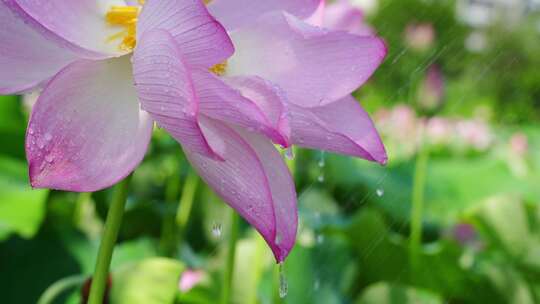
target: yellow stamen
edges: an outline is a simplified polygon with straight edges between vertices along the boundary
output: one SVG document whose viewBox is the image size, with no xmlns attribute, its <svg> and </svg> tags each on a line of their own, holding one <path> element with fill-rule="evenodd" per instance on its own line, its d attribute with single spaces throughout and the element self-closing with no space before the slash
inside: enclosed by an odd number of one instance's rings
<svg viewBox="0 0 540 304">
<path fill-rule="evenodd" d="M 131 51 L 135 48 L 136 42 L 136 31 L 137 19 L 140 12 L 140 7 L 134 6 L 112 6 L 110 10 L 106 13 L 105 19 L 108 24 L 114 26 L 124 27 L 124 30 L 118 33 L 111 36 L 107 39 L 107 42 L 111 42 L 115 40 L 122 39 L 119 48 L 123 51 Z M 145 0 L 141 0 L 138 2 L 142 5 Z"/>
<path fill-rule="evenodd" d="M 228 61 L 224 61 L 224 62 L 217 64 L 210 68 L 209 71 L 219 76 L 223 76 L 226 72 L 228 63 L 226 62 Z"/>
<path fill-rule="evenodd" d="M 207 5 L 213 0 L 203 0 L 203 2 Z"/>
</svg>

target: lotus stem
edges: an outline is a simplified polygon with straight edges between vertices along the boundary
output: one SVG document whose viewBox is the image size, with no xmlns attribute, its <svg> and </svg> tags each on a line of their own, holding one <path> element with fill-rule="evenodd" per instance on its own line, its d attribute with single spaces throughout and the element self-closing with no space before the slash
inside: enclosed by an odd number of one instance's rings
<svg viewBox="0 0 540 304">
<path fill-rule="evenodd" d="M 94 274 L 91 285 L 88 304 L 102 304 L 109 272 L 110 263 L 122 220 L 128 192 L 131 176 L 130 176 L 115 186 L 113 198 L 107 217 L 103 235 L 100 246 Z"/>
</svg>

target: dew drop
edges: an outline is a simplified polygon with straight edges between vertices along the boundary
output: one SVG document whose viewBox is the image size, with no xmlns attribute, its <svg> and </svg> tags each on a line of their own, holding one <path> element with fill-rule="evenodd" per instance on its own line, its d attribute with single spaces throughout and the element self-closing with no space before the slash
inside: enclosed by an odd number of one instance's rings
<svg viewBox="0 0 540 304">
<path fill-rule="evenodd" d="M 285 157 L 290 160 L 293 160 L 295 156 L 292 147 L 290 147 L 286 149 L 285 153 Z"/>
<path fill-rule="evenodd" d="M 288 293 L 288 283 L 285 274 L 283 262 L 282 262 L 280 263 L 279 264 L 279 295 L 282 299 L 286 297 Z"/>
<path fill-rule="evenodd" d="M 214 223 L 212 227 L 212 233 L 215 238 L 220 238 L 222 234 L 222 225 L 219 223 Z"/>
<path fill-rule="evenodd" d="M 54 156 L 50 154 L 49 154 L 45 156 L 45 161 L 48 163 L 52 163 L 54 160 Z"/>
<path fill-rule="evenodd" d="M 380 188 L 376 190 L 376 193 L 378 197 L 382 197 L 384 194 L 384 189 Z"/>
<path fill-rule="evenodd" d="M 52 135 L 50 133 L 46 133 L 44 136 L 45 141 L 50 141 L 52 139 Z"/>
</svg>

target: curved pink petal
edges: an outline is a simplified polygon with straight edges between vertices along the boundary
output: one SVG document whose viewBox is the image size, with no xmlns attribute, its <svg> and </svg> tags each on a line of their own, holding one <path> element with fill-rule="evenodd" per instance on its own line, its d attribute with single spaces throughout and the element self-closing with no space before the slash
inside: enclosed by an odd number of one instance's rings
<svg viewBox="0 0 540 304">
<path fill-rule="evenodd" d="M 245 219 L 259 231 L 271 248 L 278 262 L 283 261 L 293 247 L 296 238 L 297 226 L 296 194 L 292 178 L 279 153 L 269 141 L 259 135 L 235 129 L 213 119 L 201 117 L 201 126 L 212 147 L 223 157 L 225 161 L 216 161 L 196 153 L 186 151 L 186 155 L 201 177 L 232 207 Z"/>
<path fill-rule="evenodd" d="M 133 70 L 136 89 L 140 100 L 142 109 L 150 113 L 152 117 L 160 126 L 164 128 L 188 150 L 212 157 L 217 157 L 208 144 L 199 127 L 198 118 L 199 107 L 190 71 L 184 62 L 183 55 L 170 34 L 163 30 L 150 30 L 145 33 L 139 41 L 133 57 Z"/>
<path fill-rule="evenodd" d="M 342 154 L 356 156 L 383 164 L 387 164 L 387 155 L 384 146 L 378 133 L 372 121 L 357 101 L 351 95 L 347 97 L 328 105 L 321 106 L 317 107 L 307 108 L 295 105 L 288 105 L 291 113 L 292 142 L 300 146 L 324 150 Z"/>
<path fill-rule="evenodd" d="M 323 25 L 324 27 L 335 30 L 342 30 L 359 35 L 375 35 L 375 31 L 364 22 L 364 15 L 361 9 L 353 5 L 347 0 L 341 0 L 327 6 L 324 12 Z"/>
<path fill-rule="evenodd" d="M 284 11 L 299 17 L 304 18 L 310 16 L 316 10 L 320 0 L 212 0 L 209 5 L 210 12 L 230 31 L 243 27 L 248 26 L 255 22 L 258 18 L 266 13 L 274 11 Z"/>
<path fill-rule="evenodd" d="M 201 0 L 147 0 L 139 17 L 137 28 L 138 39 L 148 30 L 159 29 L 168 31 L 174 38 L 182 52 L 187 63 L 191 65 L 201 65 L 205 67 L 209 67 L 221 63 L 229 57 L 234 52 L 234 48 L 230 39 L 222 25 L 213 18 L 208 12 Z"/>
<path fill-rule="evenodd" d="M 79 0 L 75 1 L 57 0 L 38 1 L 34 0 L 3 0 L 5 4 L 25 22 L 50 40 L 76 53 L 80 56 L 91 59 L 97 59 L 120 55 L 124 53 L 119 48 L 118 43 L 107 39 L 113 36 L 124 29 L 111 26 L 106 22 L 105 16 L 111 5 L 126 3 L 120 0 Z"/>
<path fill-rule="evenodd" d="M 327 5 L 326 0 L 320 0 L 319 4 L 316 10 L 309 17 L 304 19 L 305 22 L 312 25 L 320 27 L 323 27 L 324 17 Z"/>
<path fill-rule="evenodd" d="M 0 94 L 11 94 L 18 93 L 32 89 L 53 76 L 71 62 L 75 60 L 75 56 L 69 51 L 61 48 L 46 39 L 14 14 L 2 1 L 0 3 Z"/>
<path fill-rule="evenodd" d="M 130 62 L 125 58 L 102 61 L 78 61 L 68 66 L 52 79 L 44 90 L 33 108 L 27 132 L 26 149 L 32 187 L 84 192 L 96 191 L 111 186 L 132 172 L 144 157 L 152 133 L 153 123 L 148 114 L 140 110 L 130 74 Z"/>
<path fill-rule="evenodd" d="M 285 115 L 285 107 L 282 96 L 261 79 L 233 78 L 223 80 L 208 72 L 199 70 L 194 72 L 193 76 L 198 98 L 200 102 L 200 112 L 208 116 L 229 123 L 238 125 L 260 133 L 264 134 L 277 144 L 287 147 L 289 143 L 290 130 Z"/>
<path fill-rule="evenodd" d="M 292 103 L 308 107 L 327 104 L 344 97 L 354 91 L 368 79 L 380 64 L 386 55 L 386 48 L 382 40 L 376 37 L 359 36 L 340 31 L 330 31 L 312 26 L 286 13 L 271 13 L 259 19 L 257 23 L 250 27 L 239 30 L 231 34 L 237 50 L 235 54 L 228 62 L 227 75 L 256 75 L 275 83 L 283 89 Z"/>
</svg>

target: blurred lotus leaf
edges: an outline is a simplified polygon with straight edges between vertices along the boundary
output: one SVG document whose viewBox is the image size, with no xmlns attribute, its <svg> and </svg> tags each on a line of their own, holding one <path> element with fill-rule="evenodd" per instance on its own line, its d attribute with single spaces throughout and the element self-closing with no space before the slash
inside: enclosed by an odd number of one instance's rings
<svg viewBox="0 0 540 304">
<path fill-rule="evenodd" d="M 111 296 L 111 302 L 115 304 L 173 304 L 179 290 L 178 286 L 180 277 L 185 268 L 183 264 L 176 260 L 161 258 L 151 258 L 132 265 L 128 264 L 114 273 Z"/>
<path fill-rule="evenodd" d="M 31 238 L 36 234 L 45 216 L 47 190 L 32 190 L 28 183 L 27 170 L 26 164 L 17 160 L 0 156 L 0 241 L 5 239 L 14 233 L 19 235 L 24 238 Z"/>
<path fill-rule="evenodd" d="M 409 287 L 386 283 L 378 283 L 368 287 L 355 303 L 358 304 L 442 304 L 443 302 L 441 297 L 431 292 Z"/>
</svg>

